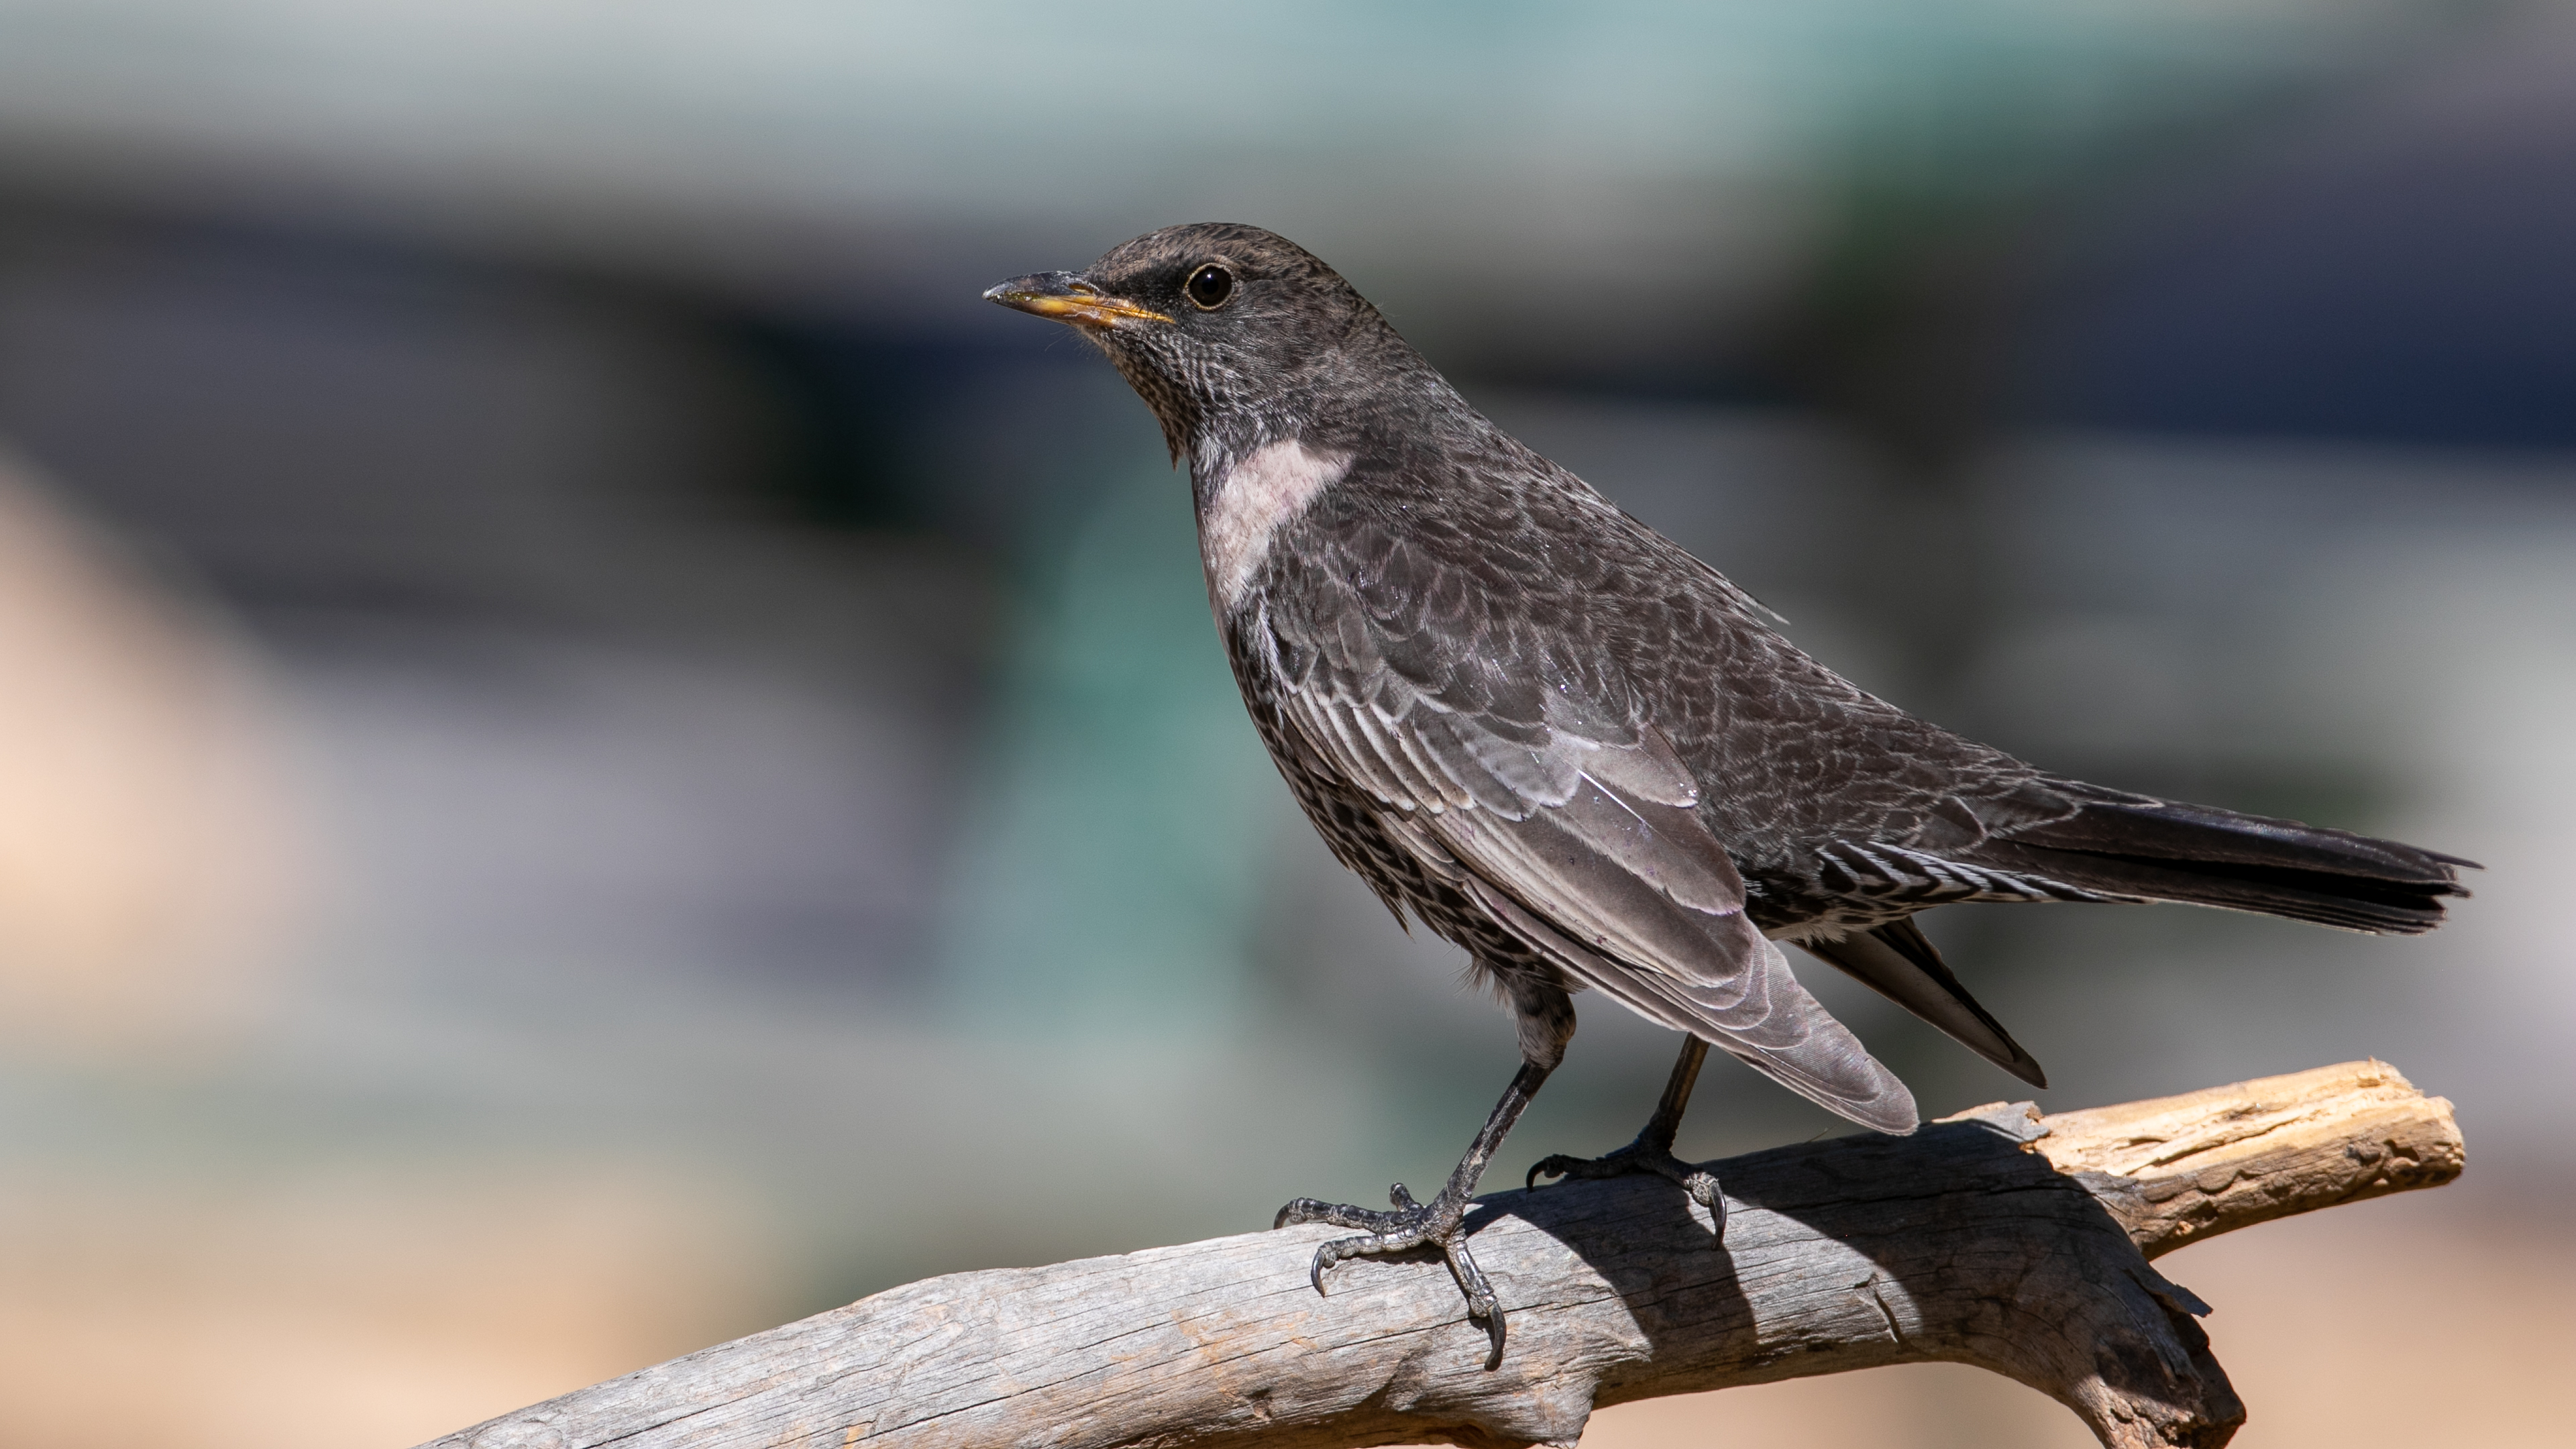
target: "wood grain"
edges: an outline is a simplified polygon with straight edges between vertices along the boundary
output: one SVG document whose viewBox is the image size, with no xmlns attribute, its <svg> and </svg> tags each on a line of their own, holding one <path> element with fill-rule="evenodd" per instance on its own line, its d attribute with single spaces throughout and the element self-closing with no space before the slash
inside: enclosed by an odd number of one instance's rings
<svg viewBox="0 0 2576 1449">
<path fill-rule="evenodd" d="M 2048 1118 L 2026 1104 L 1996 1105 L 1930 1125 L 1911 1137 L 1859 1136 L 1748 1155 L 1715 1164 L 1729 1212 L 1722 1245 L 1705 1214 L 1660 1178 L 1575 1182 L 1479 1199 L 1475 1245 L 1510 1314 L 1510 1349 L 1498 1371 L 1483 1371 L 1486 1341 L 1437 1258 L 1360 1260 L 1335 1268 L 1322 1299 L 1306 1284 L 1306 1261 L 1331 1228 L 1295 1228 L 1040 1267 L 937 1277 L 564 1396 L 435 1441 L 434 1449 L 676 1449 L 891 1446 L 1338 1446 L 1438 1442 L 1477 1446 L 1572 1445 L 1595 1405 L 1918 1360 L 1971 1362 L 2015 1378 L 2071 1406 L 2108 1446 L 2223 1445 L 2245 1415 L 2192 1316 L 2207 1309 L 2146 1261 L 2184 1242 L 2289 1214 L 2450 1181 L 2464 1157 L 2448 1102 L 2418 1094 L 2394 1069 L 2369 1061 Z"/>
</svg>

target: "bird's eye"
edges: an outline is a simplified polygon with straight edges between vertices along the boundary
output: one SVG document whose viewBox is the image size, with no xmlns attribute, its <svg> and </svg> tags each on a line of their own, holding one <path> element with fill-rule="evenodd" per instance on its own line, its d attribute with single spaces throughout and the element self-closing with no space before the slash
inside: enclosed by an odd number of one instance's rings
<svg viewBox="0 0 2576 1449">
<path fill-rule="evenodd" d="M 1233 272 L 1221 265 L 1210 262 L 1196 269 L 1187 279 L 1184 289 L 1190 301 L 1202 310 L 1214 310 L 1224 305 L 1234 294 L 1236 282 Z"/>
</svg>

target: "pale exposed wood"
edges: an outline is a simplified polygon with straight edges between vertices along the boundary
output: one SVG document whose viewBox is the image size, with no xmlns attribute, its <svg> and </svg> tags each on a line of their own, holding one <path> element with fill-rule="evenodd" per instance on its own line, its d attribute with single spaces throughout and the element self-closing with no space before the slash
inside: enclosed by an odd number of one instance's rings
<svg viewBox="0 0 2576 1449">
<path fill-rule="evenodd" d="M 2424 1097 L 2394 1068 L 2372 1059 L 2154 1100 L 2052 1115 L 2038 1149 L 2063 1173 L 2107 1175 L 2112 1181 L 2088 1182 L 2149 1259 L 2205 1236 L 2286 1215 L 2446 1182 L 2462 1172 L 2465 1147 L 2446 1099 Z"/>
<path fill-rule="evenodd" d="M 1499 1371 L 1482 1370 L 1486 1341 L 1436 1258 L 1345 1263 L 1321 1299 L 1306 1285 L 1306 1259 L 1332 1229 L 1296 1228 L 1054 1265 L 937 1278 L 589 1388 L 436 1441 L 439 1449 L 710 1449 L 714 1446 L 1046 1446 L 1572 1444 L 1595 1405 L 1908 1361 L 1971 1362 L 2017 1378 L 2071 1406 L 2108 1446 L 2221 1445 L 2245 1415 L 2191 1315 L 2207 1309 L 2147 1265 L 2145 1254 L 2274 1217 L 2450 1180 L 2464 1160 L 2447 1102 L 2418 1095 L 2394 1070 L 2372 1061 L 2044 1119 L 2026 1104 L 1983 1108 L 1901 1139 L 1865 1136 L 1759 1153 L 1715 1165 L 1731 1211 L 1722 1247 L 1685 1196 L 1658 1178 L 1573 1183 L 1483 1198 L 1473 1241 L 1510 1314 L 1510 1350 Z"/>
</svg>

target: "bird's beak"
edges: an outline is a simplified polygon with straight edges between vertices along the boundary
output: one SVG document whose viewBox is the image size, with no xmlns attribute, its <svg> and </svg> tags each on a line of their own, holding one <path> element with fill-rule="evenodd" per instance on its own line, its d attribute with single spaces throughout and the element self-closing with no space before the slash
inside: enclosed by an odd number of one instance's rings
<svg viewBox="0 0 2576 1449">
<path fill-rule="evenodd" d="M 1074 273 L 1060 271 L 1028 275 L 996 285 L 983 294 L 987 300 L 1032 314 L 1090 328 L 1111 329 L 1128 322 L 1172 322 L 1172 317 L 1109 296 Z"/>
</svg>

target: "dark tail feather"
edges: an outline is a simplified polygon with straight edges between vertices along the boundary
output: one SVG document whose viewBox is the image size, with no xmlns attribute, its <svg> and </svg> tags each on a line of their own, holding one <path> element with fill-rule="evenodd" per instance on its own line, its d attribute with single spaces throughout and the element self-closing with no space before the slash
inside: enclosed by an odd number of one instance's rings
<svg viewBox="0 0 2576 1449">
<path fill-rule="evenodd" d="M 1843 970 L 2030 1085 L 2045 1089 L 2046 1077 L 2039 1065 L 1966 990 L 1912 920 L 1901 920 L 1838 940 L 1801 943 L 1804 949 Z"/>
<path fill-rule="evenodd" d="M 1977 848 L 1971 860 L 2107 894 L 2245 910 L 2367 932 L 2417 935 L 2438 925 L 2444 917 L 2443 898 L 2467 898 L 2457 873 L 2477 863 L 2392 841 L 2201 806 L 2158 801 L 2069 784 L 2083 807 L 2072 816 L 2012 831 Z"/>
</svg>

